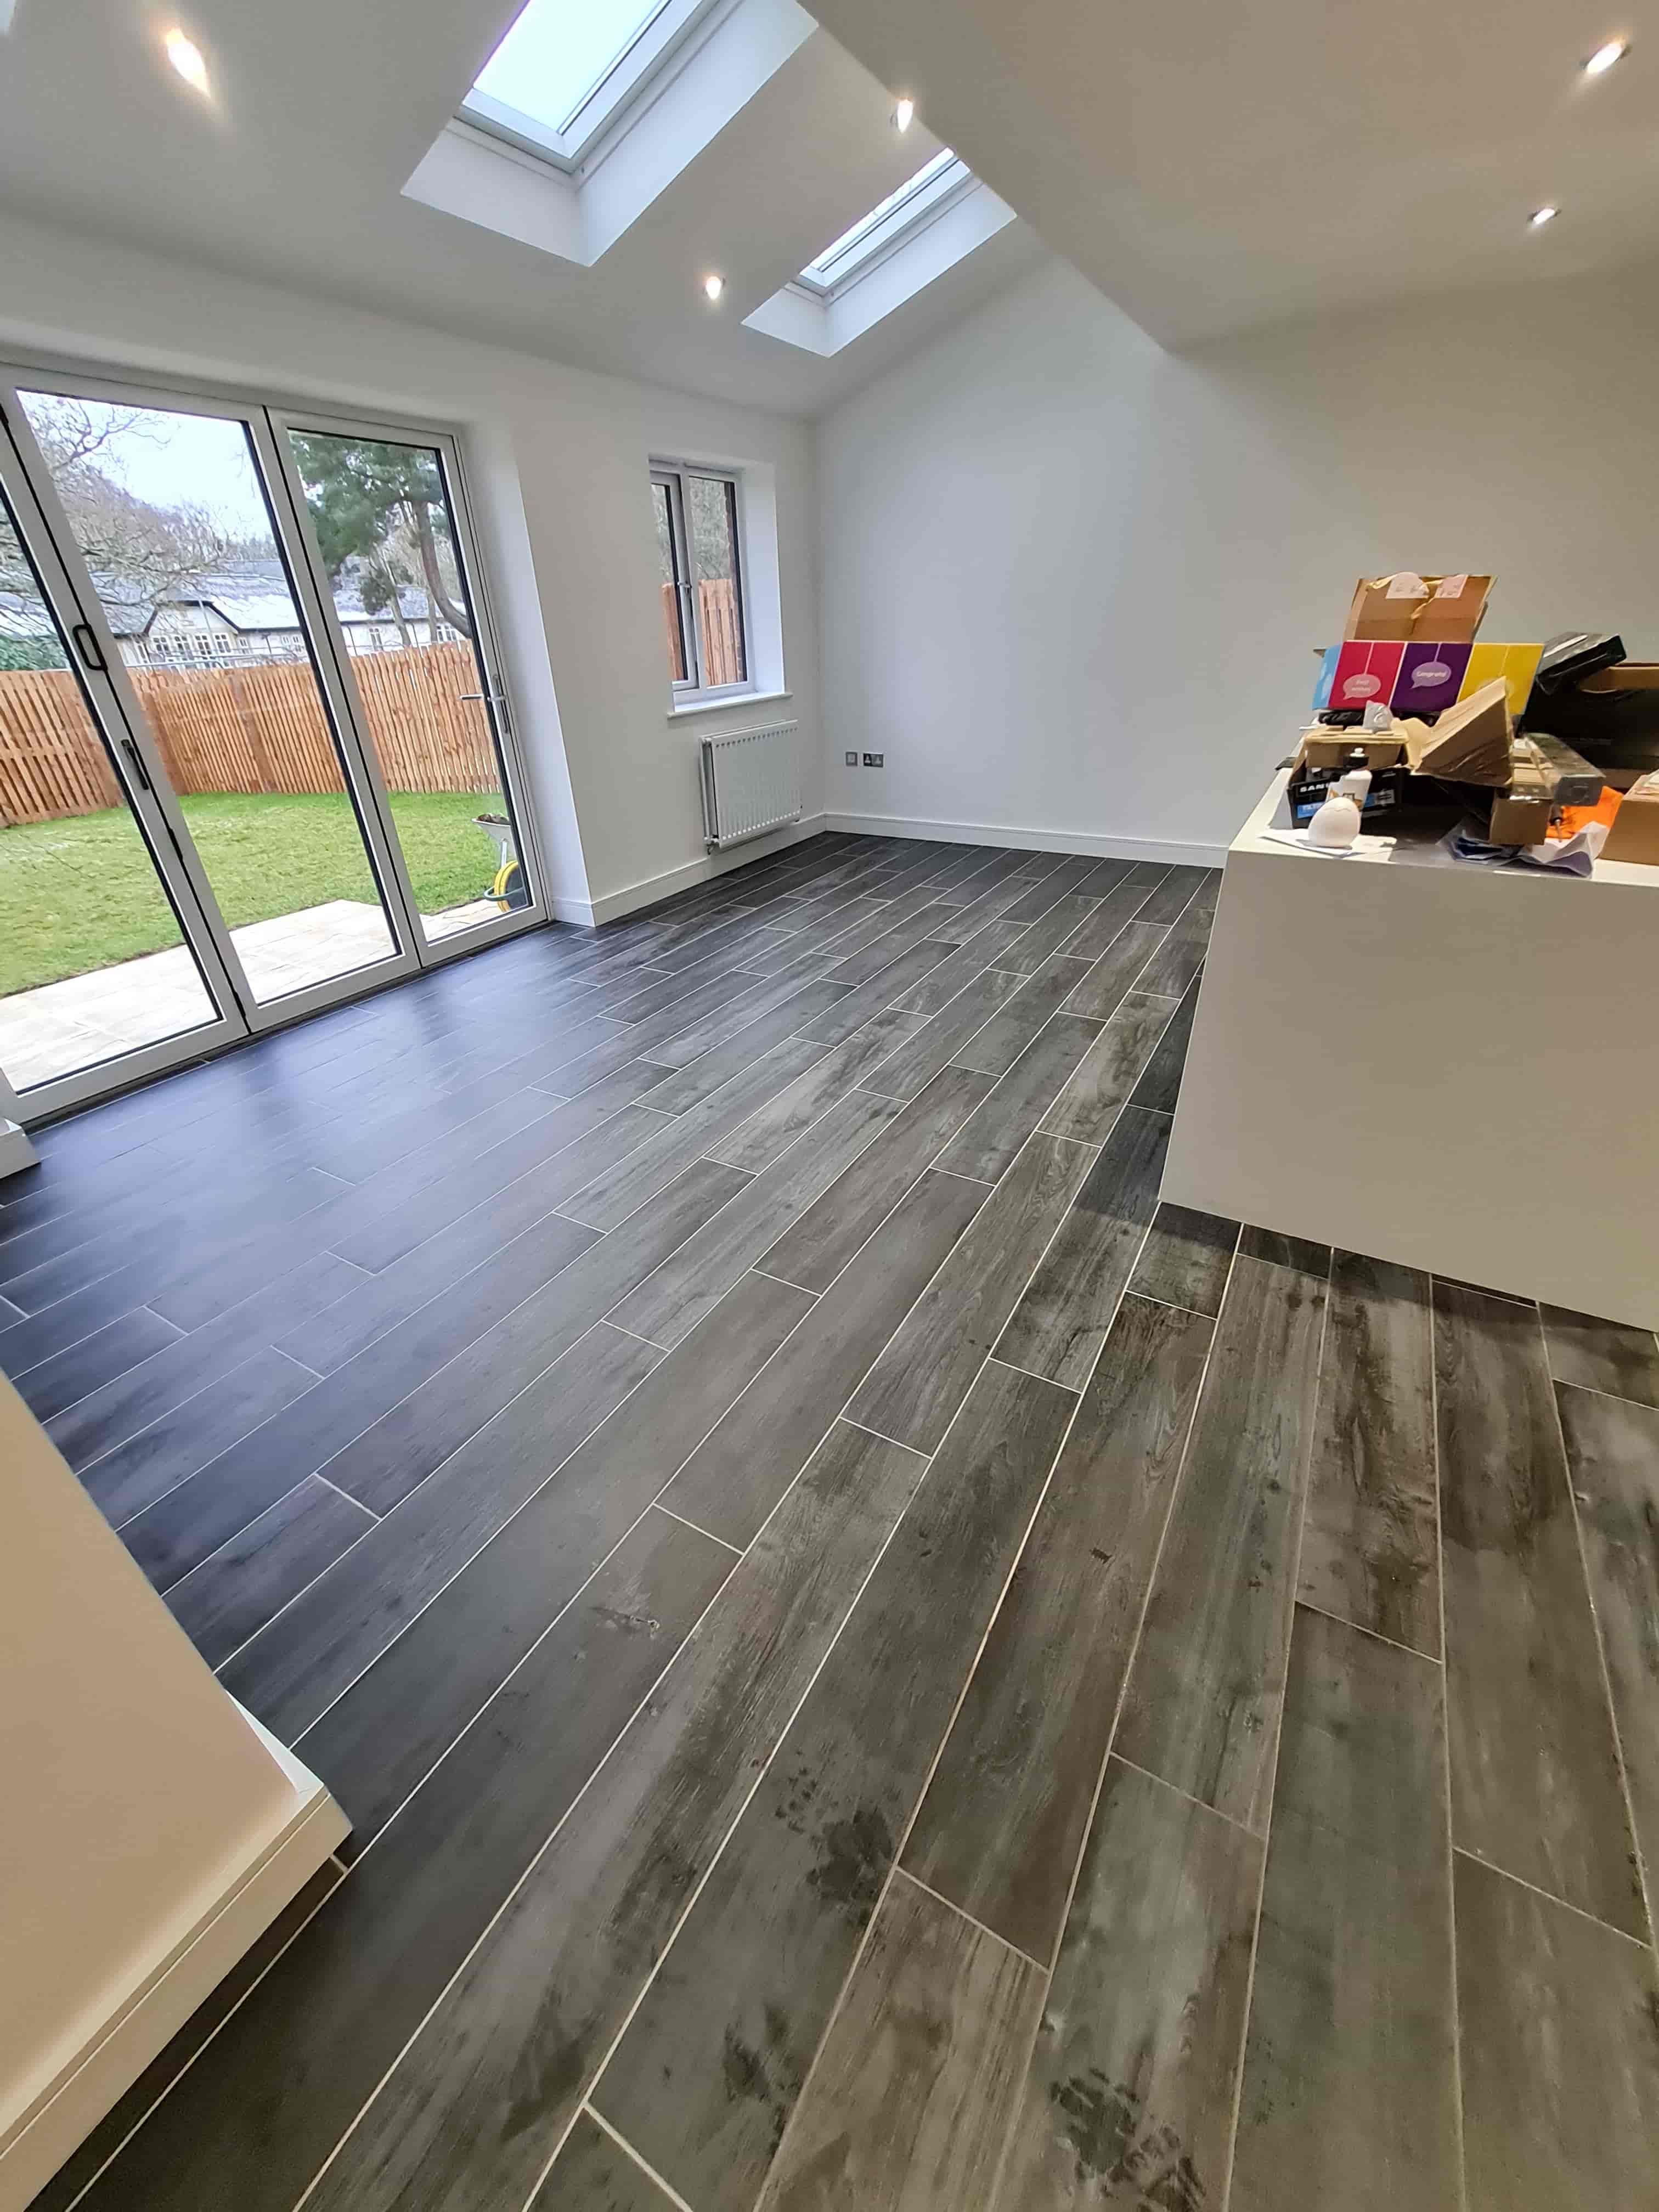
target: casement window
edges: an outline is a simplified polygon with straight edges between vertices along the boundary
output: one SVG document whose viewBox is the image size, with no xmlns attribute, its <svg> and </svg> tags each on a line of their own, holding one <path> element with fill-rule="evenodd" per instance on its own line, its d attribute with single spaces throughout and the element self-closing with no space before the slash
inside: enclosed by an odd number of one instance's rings
<svg viewBox="0 0 1659 2212">
<path fill-rule="evenodd" d="M 752 689 L 745 624 L 740 550 L 740 479 L 732 473 L 659 460 L 651 467 L 651 489 L 659 550 L 662 616 L 671 685 L 676 704 Z"/>
</svg>

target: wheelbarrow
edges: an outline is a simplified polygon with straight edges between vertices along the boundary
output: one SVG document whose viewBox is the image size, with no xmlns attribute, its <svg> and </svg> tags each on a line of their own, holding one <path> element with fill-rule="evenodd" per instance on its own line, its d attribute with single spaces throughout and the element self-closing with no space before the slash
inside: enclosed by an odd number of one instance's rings
<svg viewBox="0 0 1659 2212">
<path fill-rule="evenodd" d="M 503 914 L 528 906 L 532 896 L 518 855 L 513 824 L 506 816 L 491 813 L 473 817 L 475 823 L 495 842 L 498 865 L 491 883 L 478 896 L 492 899 Z"/>
</svg>

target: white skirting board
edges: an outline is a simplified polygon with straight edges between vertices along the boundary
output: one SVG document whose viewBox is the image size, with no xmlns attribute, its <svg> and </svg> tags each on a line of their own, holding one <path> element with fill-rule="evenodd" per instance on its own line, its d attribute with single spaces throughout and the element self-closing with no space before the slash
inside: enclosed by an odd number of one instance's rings
<svg viewBox="0 0 1659 2212">
<path fill-rule="evenodd" d="M 1193 843 L 1091 833 L 1079 830 L 1048 830 L 995 824 L 905 818 L 884 815 L 826 812 L 818 826 L 828 830 L 969 844 L 998 845 L 1015 849 L 1057 851 L 1165 865 L 1188 864 L 1218 867 L 1223 865 L 1228 848 L 1224 843 Z"/>
<path fill-rule="evenodd" d="M 0 2141 L 0 2212 L 21 2212 L 216 1987 L 304 1887 L 349 1834 L 350 1825 L 324 1785 L 256 1720 L 244 1716 L 289 1779 L 292 1798 L 276 1827 L 252 1839 L 216 1894 L 204 1897 L 189 1932 L 134 1972 L 125 1994 Z"/>
<path fill-rule="evenodd" d="M 0 1180 L 37 1164 L 38 1156 L 25 1130 L 15 1121 L 0 1119 Z"/>
<path fill-rule="evenodd" d="M 724 853 L 714 852 L 603 895 L 592 902 L 556 898 L 553 902 L 556 920 L 592 928 L 664 899 L 702 882 L 774 854 L 833 825 L 818 813 L 766 836 L 762 836 Z"/>
</svg>

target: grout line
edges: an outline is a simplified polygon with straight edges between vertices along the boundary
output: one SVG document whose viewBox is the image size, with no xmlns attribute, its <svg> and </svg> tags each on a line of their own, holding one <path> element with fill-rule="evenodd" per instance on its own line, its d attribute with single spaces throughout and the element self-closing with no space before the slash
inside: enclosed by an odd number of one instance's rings
<svg viewBox="0 0 1659 2212">
<path fill-rule="evenodd" d="M 1115 1764 L 1146 1779 L 1250 1838 L 1266 1849 L 1262 1834 L 1233 1815 L 1170 1782 L 1166 1778 L 1130 1759 L 1115 1748 L 1109 1753 L 1105 1764 L 1108 1770 Z"/>
<path fill-rule="evenodd" d="M 597 1327 L 601 1325 L 609 1327 L 618 1333 L 665 1353 L 671 1348 L 659 1344 L 654 1340 L 642 1335 L 639 1333 L 626 1328 L 623 1325 L 613 1321 L 607 1316 L 603 1316 L 600 1322 L 596 1322 L 593 1326 Z"/>
<path fill-rule="evenodd" d="M 1194 1317 L 1209 1320 L 1213 1326 L 1219 1315 L 1209 1315 L 1196 1308 L 1184 1307 L 1173 1301 L 1159 1298 L 1150 1293 L 1134 1287 L 1133 1282 L 1126 1289 L 1125 1297 L 1132 1297 L 1140 1303 L 1152 1304 L 1180 1313 L 1191 1314 Z"/>
<path fill-rule="evenodd" d="M 369 1508 L 360 1500 L 352 1496 L 321 1474 L 305 1479 L 317 1480 L 362 1513 L 374 1523 L 378 1524 L 385 1516 Z"/>
<path fill-rule="evenodd" d="M 1555 1374 L 1552 1369 L 1550 1380 L 1557 1389 L 1565 1389 L 1610 1400 L 1615 1403 L 1632 1406 L 1648 1413 L 1659 1412 L 1653 1400 L 1637 1398 L 1597 1386 L 1568 1379 Z"/>
<path fill-rule="evenodd" d="M 690 2204 L 588 2100 L 585 2099 L 578 2110 L 577 2118 L 584 2114 L 604 2131 L 632 2163 L 641 2170 L 663 2193 L 670 2203 L 683 2212 L 694 2212 Z"/>
<path fill-rule="evenodd" d="M 659 1499 L 654 1499 L 646 1511 L 659 1512 L 697 1533 L 740 1559 L 744 1556 L 743 1549 L 716 1535 L 713 1532 L 663 1504 Z"/>
<path fill-rule="evenodd" d="M 804 1294 L 812 1297 L 816 1301 L 823 1293 L 809 1290 L 807 1286 L 794 1282 L 790 1279 L 784 1278 L 772 1271 L 765 1268 L 755 1262 L 746 1272 L 759 1274 L 769 1280 L 775 1281 L 800 1291 Z M 825 1285 L 825 1291 L 832 1285 Z M 858 1249 L 861 1250 L 864 1247 L 860 1246 Z"/>
<path fill-rule="evenodd" d="M 1048 1387 L 1062 1392 L 1079 1400 L 1082 1395 L 1081 1389 L 1059 1382 L 1051 1377 L 1042 1375 L 1036 1370 L 1023 1366 L 994 1352 L 988 1355 L 988 1364 L 994 1364 L 1026 1376 L 1030 1378 L 1045 1383 Z M 1025 1292 L 1023 1289 L 1021 1295 L 1022 1300 Z M 1025 1287 L 1029 1289 L 1029 1281 Z"/>
<path fill-rule="evenodd" d="M 1445 1850 L 1445 1889 L 1451 2016 L 1454 2129 L 1459 2212 L 1467 2212 L 1466 2130 L 1462 2054 L 1462 2021 L 1455 1899 L 1455 1845 L 1449 1745 L 1452 1693 L 1446 1623 L 1446 1582 L 1443 1523 L 1443 1488 L 1438 1410 L 1438 1366 L 1433 1279 L 1431 1275 L 1425 1322 L 1427 1341 L 1435 1514 L 1435 1553 L 1442 1662 L 1441 1741 L 1442 1821 Z"/>
<path fill-rule="evenodd" d="M 1295 1600 L 1296 1605 L 1310 1613 L 1323 1618 L 1378 1643 L 1433 1666 L 1443 1666 L 1443 1659 L 1371 1629 L 1364 1624 L 1332 1612 L 1328 1607 L 1317 1605 L 1298 1594 Z"/>
<path fill-rule="evenodd" d="M 1613 1935 L 1651 1955 L 1652 1945 L 1531 1881 L 1463 1845 L 1452 1845 L 1452 1859 L 1461 1857 L 1476 1864 L 1598 1928 Z"/>
<path fill-rule="evenodd" d="M 925 1460 L 932 1455 L 927 1452 L 905 1443 L 899 1439 L 873 1427 L 868 1423 L 856 1419 L 844 1410 L 837 1418 L 837 1421 L 861 1431 L 888 1444 Z"/>
<path fill-rule="evenodd" d="M 988 1178 L 972 1176 L 941 1166 L 936 1159 L 932 1164 L 930 1172 L 950 1176 L 956 1179 L 967 1181 L 994 1189 L 999 1178 Z"/>
<path fill-rule="evenodd" d="M 1048 1972 L 1047 1966 L 1025 1951 L 905 1868 L 896 1868 L 896 1880 L 908 1883 L 931 1898 L 956 1917 L 962 1920 L 1030 1966 L 1046 1978 Z"/>
</svg>

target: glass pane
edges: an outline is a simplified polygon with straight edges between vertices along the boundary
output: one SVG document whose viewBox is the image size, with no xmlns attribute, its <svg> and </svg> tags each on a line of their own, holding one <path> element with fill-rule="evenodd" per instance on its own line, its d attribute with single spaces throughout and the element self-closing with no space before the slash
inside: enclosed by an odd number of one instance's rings
<svg viewBox="0 0 1659 2212">
<path fill-rule="evenodd" d="M 652 487 L 659 560 L 660 591 L 671 681 L 677 684 L 686 682 L 688 672 L 678 562 L 668 486 L 653 481 Z"/>
<path fill-rule="evenodd" d="M 255 995 L 263 1003 L 389 957 L 396 950 L 243 423 L 234 421 L 57 395 L 22 393 L 23 404 L 147 718 L 189 830 Z"/>
<path fill-rule="evenodd" d="M 4 501 L 0 499 L 0 1067 L 20 1092 L 215 1021 L 218 1014 L 191 954 Z"/>
<path fill-rule="evenodd" d="M 659 0 L 586 0 L 574 7 L 567 0 L 529 0 L 475 81 L 474 89 L 503 102 L 557 133 L 566 130 L 587 95 L 632 40 L 659 11 Z"/>
<path fill-rule="evenodd" d="M 702 683 L 708 687 L 742 683 L 746 678 L 737 545 L 736 490 L 730 480 L 689 475 L 685 479 L 686 526 L 703 653 Z"/>
<path fill-rule="evenodd" d="M 434 448 L 330 432 L 293 431 L 292 446 L 427 940 L 442 939 L 527 903 L 530 898 L 476 636 L 472 599 L 460 566 L 452 506 L 439 452 Z"/>
</svg>

